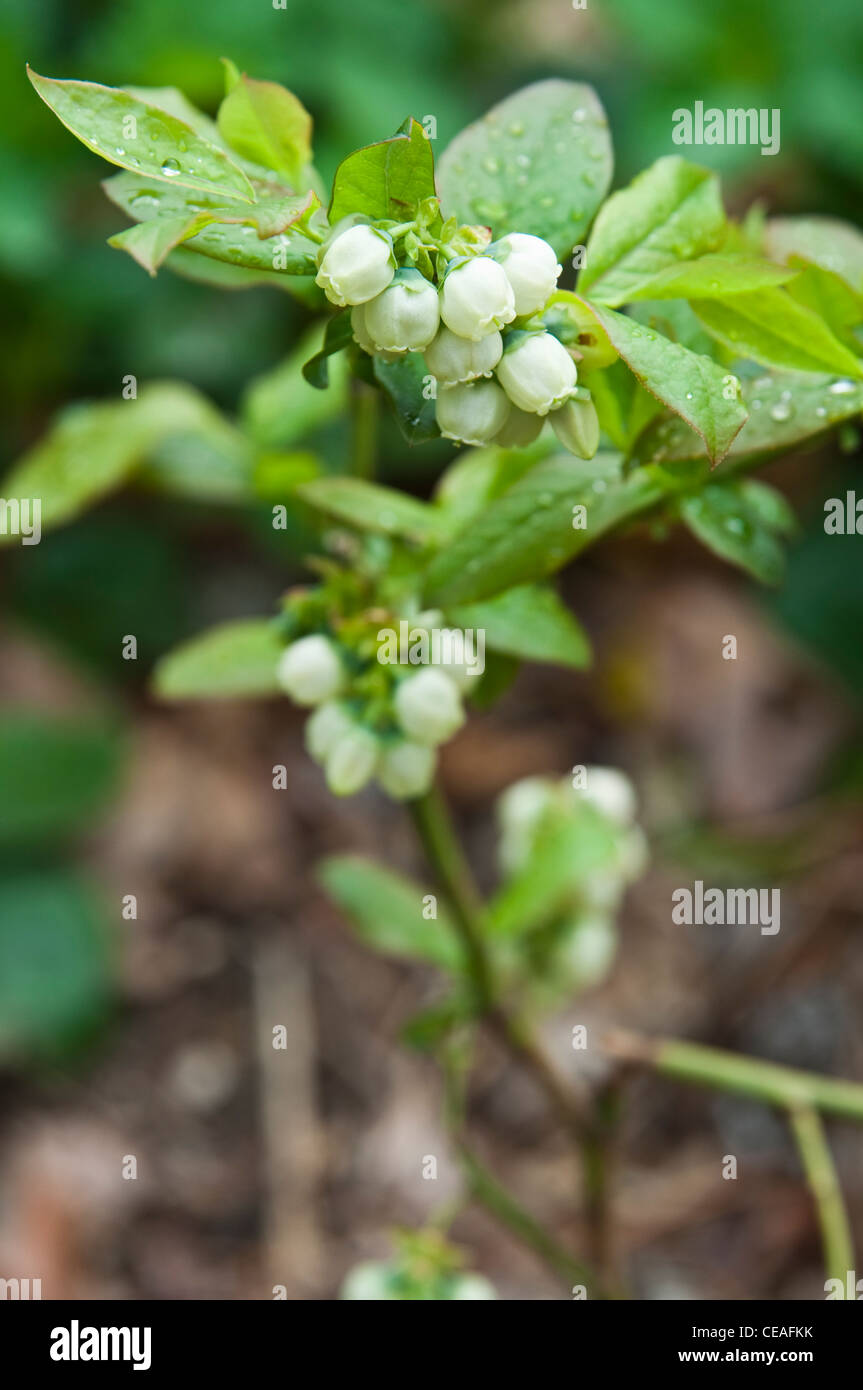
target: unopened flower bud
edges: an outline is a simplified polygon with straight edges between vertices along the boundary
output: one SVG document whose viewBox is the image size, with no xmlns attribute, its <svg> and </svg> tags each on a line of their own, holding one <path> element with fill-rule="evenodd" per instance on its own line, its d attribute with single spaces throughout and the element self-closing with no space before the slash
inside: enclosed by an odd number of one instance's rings
<svg viewBox="0 0 863 1390">
<path fill-rule="evenodd" d="M 452 680 L 441 671 L 434 669 L 426 669 L 401 681 L 396 690 L 394 701 L 396 715 L 400 725 L 409 738 L 423 744 L 435 746 L 445 741 L 454 734 L 464 721 L 464 715 L 458 690 Z"/>
<path fill-rule="evenodd" d="M 307 720 L 304 732 L 306 749 L 316 762 L 323 762 L 337 741 L 354 727 L 354 722 L 346 709 L 336 701 L 329 700 L 317 707 Z"/>
<path fill-rule="evenodd" d="M 494 443 L 502 448 L 510 449 L 527 447 L 536 441 L 543 427 L 544 418 L 536 414 L 523 411 L 512 405 L 506 422 L 495 438 Z"/>
<path fill-rule="evenodd" d="M 430 344 L 439 327 L 439 296 L 436 288 L 415 269 L 404 268 L 397 271 L 390 285 L 379 295 L 364 306 L 364 329 L 379 350 L 391 352 L 422 351 Z"/>
<path fill-rule="evenodd" d="M 386 233 L 367 224 L 356 224 L 339 233 L 323 249 L 315 282 L 323 288 L 329 301 L 339 306 L 360 304 L 372 299 L 386 289 L 393 277 L 396 267 L 391 240 Z"/>
<path fill-rule="evenodd" d="M 380 749 L 378 741 L 367 729 L 355 724 L 351 729 L 336 740 L 326 757 L 325 764 L 326 779 L 330 790 L 337 796 L 349 796 L 360 790 L 373 776 L 377 765 Z"/>
<path fill-rule="evenodd" d="M 558 339 L 548 332 L 515 335 L 515 341 L 506 349 L 497 369 L 497 377 L 512 402 L 520 409 L 543 416 L 562 405 L 570 396 L 576 384 L 577 372 L 574 360 Z"/>
<path fill-rule="evenodd" d="M 323 635 L 312 635 L 300 639 L 287 647 L 280 660 L 277 670 L 277 678 L 281 686 L 297 704 L 308 706 L 319 704 L 336 696 L 342 689 L 344 674 L 337 650 L 331 641 Z"/>
<path fill-rule="evenodd" d="M 426 364 L 440 386 L 446 387 L 490 376 L 501 357 L 503 349 L 503 339 L 497 330 L 475 341 L 459 336 L 443 325 L 425 352 Z"/>
<path fill-rule="evenodd" d="M 543 239 L 530 234 L 510 233 L 492 247 L 493 253 L 502 265 L 513 291 L 517 317 L 526 316 L 537 312 L 544 307 L 556 287 L 562 268 L 552 247 Z"/>
<path fill-rule="evenodd" d="M 377 768 L 377 779 L 382 788 L 395 799 L 402 800 L 418 797 L 427 791 L 433 779 L 435 764 L 435 754 L 431 746 L 405 740 L 386 747 L 382 753 Z"/>
<path fill-rule="evenodd" d="M 457 335 L 477 342 L 512 321 L 515 316 L 515 303 L 512 289 L 503 269 L 497 262 L 486 256 L 477 256 L 447 272 L 441 292 L 441 319 Z"/>
<path fill-rule="evenodd" d="M 568 451 L 578 457 L 586 460 L 594 457 L 598 448 L 600 435 L 600 425 L 596 409 L 592 401 L 572 398 L 553 412 L 549 418 L 556 436 Z"/>
<path fill-rule="evenodd" d="M 437 423 L 443 436 L 463 444 L 479 445 L 491 442 L 503 427 L 509 415 L 510 403 L 504 391 L 493 380 L 451 386 L 438 394 L 436 404 Z"/>
</svg>

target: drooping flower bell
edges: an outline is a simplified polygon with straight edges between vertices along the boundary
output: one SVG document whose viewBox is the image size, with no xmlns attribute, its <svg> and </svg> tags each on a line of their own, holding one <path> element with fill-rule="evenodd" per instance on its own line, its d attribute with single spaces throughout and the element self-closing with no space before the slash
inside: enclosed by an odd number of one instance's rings
<svg viewBox="0 0 863 1390">
<path fill-rule="evenodd" d="M 456 385 L 442 390 L 438 393 L 436 405 L 437 422 L 442 435 L 457 442 L 472 445 L 481 445 L 491 442 L 506 423 L 510 410 L 510 403 L 505 393 L 495 381 L 482 380 L 472 383 Z"/>
<path fill-rule="evenodd" d="M 577 372 L 575 362 L 566 349 L 550 332 L 530 332 L 523 335 L 514 334 L 496 370 L 497 377 L 513 404 L 523 411 L 543 416 L 564 404 L 569 398 L 576 384 Z"/>
<path fill-rule="evenodd" d="M 519 317 L 531 315 L 542 309 L 555 289 L 562 269 L 555 252 L 548 242 L 537 236 L 521 233 L 510 233 L 495 244 L 491 251 L 502 266 L 513 291 L 516 313 Z"/>
<path fill-rule="evenodd" d="M 428 347 L 437 333 L 440 319 L 439 298 L 436 288 L 415 269 L 403 268 L 397 271 L 387 288 L 364 306 L 363 316 L 365 332 L 379 350 L 390 352 L 421 351 Z"/>
<path fill-rule="evenodd" d="M 458 690 L 454 682 L 439 669 L 426 669 L 401 681 L 396 690 L 394 700 L 395 712 L 401 727 L 411 740 L 430 746 L 436 746 L 450 738 L 462 724 L 465 718 Z"/>
<path fill-rule="evenodd" d="M 477 256 L 448 270 L 441 291 L 441 317 L 446 326 L 459 336 L 476 342 L 511 322 L 516 315 L 513 290 L 501 265 L 488 256 Z"/>
<path fill-rule="evenodd" d="M 327 637 L 318 634 L 304 637 L 290 644 L 283 653 L 277 669 L 277 678 L 281 686 L 297 704 L 305 706 L 317 705 L 338 695 L 344 683 L 344 671 L 336 648 Z"/>
<path fill-rule="evenodd" d="M 503 342 L 500 332 L 496 330 L 475 341 L 458 335 L 444 324 L 425 351 L 425 362 L 441 387 L 460 384 L 491 375 L 503 352 Z"/>
<path fill-rule="evenodd" d="M 338 232 L 322 248 L 316 282 L 323 289 L 329 301 L 338 306 L 362 304 L 382 293 L 390 283 L 395 273 L 396 265 L 391 239 L 385 231 L 361 222 Z"/>
</svg>

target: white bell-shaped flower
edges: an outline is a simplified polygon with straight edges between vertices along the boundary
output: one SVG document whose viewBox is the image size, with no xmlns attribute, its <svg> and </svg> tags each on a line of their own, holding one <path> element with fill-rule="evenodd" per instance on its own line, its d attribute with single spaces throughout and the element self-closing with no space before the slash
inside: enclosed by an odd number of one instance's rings
<svg viewBox="0 0 863 1390">
<path fill-rule="evenodd" d="M 571 795 L 590 804 L 611 821 L 622 826 L 630 826 L 634 820 L 637 808 L 637 797 L 633 784 L 627 776 L 617 769 L 598 766 L 585 767 L 585 786 L 573 787 L 571 782 L 564 783 Z"/>
<path fill-rule="evenodd" d="M 453 681 L 438 669 L 426 669 L 401 681 L 396 690 L 394 700 L 396 716 L 401 727 L 411 740 L 431 746 L 436 746 L 451 737 L 465 720 L 459 693 Z"/>
<path fill-rule="evenodd" d="M 459 336 L 446 326 L 442 326 L 434 339 L 425 351 L 425 360 L 429 370 L 442 387 L 460 384 L 491 375 L 503 352 L 503 342 L 500 332 L 496 330 L 476 341 Z"/>
<path fill-rule="evenodd" d="M 456 266 L 446 274 L 441 291 L 441 317 L 446 326 L 459 336 L 476 342 L 511 322 L 516 315 L 513 291 L 502 267 L 489 256 L 478 256 Z"/>
<path fill-rule="evenodd" d="M 365 303 L 383 292 L 392 280 L 396 267 L 391 238 L 385 232 L 366 224 L 356 224 L 340 232 L 322 248 L 316 282 L 323 289 L 330 302 L 340 306 Z"/>
<path fill-rule="evenodd" d="M 277 681 L 298 705 L 313 706 L 331 699 L 340 693 L 344 682 L 344 671 L 336 648 L 328 638 L 322 635 L 310 635 L 290 644 L 280 658 L 277 670 Z"/>
<path fill-rule="evenodd" d="M 433 779 L 436 760 L 434 750 L 430 746 L 407 740 L 401 740 L 384 748 L 377 765 L 377 779 L 382 788 L 395 799 L 402 800 L 418 797 L 428 790 Z"/>
<path fill-rule="evenodd" d="M 306 721 L 304 735 L 306 748 L 312 758 L 319 763 L 323 762 L 337 741 L 354 727 L 354 722 L 346 709 L 336 701 L 328 700 L 316 708 Z"/>
<path fill-rule="evenodd" d="M 516 313 L 520 317 L 534 314 L 544 307 L 556 287 L 562 268 L 553 249 L 548 242 L 537 236 L 521 233 L 510 233 L 494 245 L 493 253 L 502 265 L 513 291 Z"/>
<path fill-rule="evenodd" d="M 380 748 L 378 741 L 370 731 L 355 724 L 351 729 L 335 741 L 325 759 L 325 774 L 329 789 L 337 796 L 352 795 L 361 789 L 374 775 L 379 758 Z"/>
<path fill-rule="evenodd" d="M 438 330 L 440 319 L 438 290 L 414 268 L 403 268 L 398 270 L 387 288 L 364 306 L 364 328 L 377 350 L 391 352 L 422 351 L 431 343 Z"/>
<path fill-rule="evenodd" d="M 557 338 L 547 332 L 514 335 L 514 340 L 505 350 L 497 369 L 497 377 L 513 404 L 522 410 L 542 416 L 559 407 L 569 398 L 576 384 L 577 372 L 574 360 Z"/>
<path fill-rule="evenodd" d="M 453 386 L 439 392 L 436 403 L 436 417 L 441 434 L 445 437 L 464 444 L 479 445 L 491 442 L 506 423 L 511 407 L 506 394 L 495 381 L 482 380 L 477 382 Z"/>
</svg>

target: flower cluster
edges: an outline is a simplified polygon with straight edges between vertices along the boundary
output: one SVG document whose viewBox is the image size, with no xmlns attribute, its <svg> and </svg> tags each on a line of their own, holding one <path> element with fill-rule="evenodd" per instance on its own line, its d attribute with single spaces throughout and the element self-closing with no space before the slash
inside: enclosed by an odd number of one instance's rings
<svg viewBox="0 0 863 1390">
<path fill-rule="evenodd" d="M 337 224 L 325 241 L 319 254 L 317 281 L 333 304 L 351 307 L 352 335 L 364 351 L 389 358 L 420 351 L 437 386 L 437 421 L 442 435 L 459 443 L 478 446 L 494 442 L 507 447 L 524 447 L 537 438 L 547 417 L 563 446 L 581 458 L 593 457 L 599 442 L 599 422 L 588 391 L 578 385 L 575 358 L 539 317 L 555 292 L 561 271 L 553 247 L 537 236 L 512 232 L 491 245 L 465 234 L 418 244 L 412 225 L 400 228 L 348 219 L 349 225 Z M 399 238 L 410 236 L 416 265 L 399 263 L 405 252 Z"/>
<path fill-rule="evenodd" d="M 293 606 L 304 611 L 298 626 L 316 623 L 325 629 L 306 633 L 289 642 L 279 662 L 277 676 L 280 686 L 297 704 L 313 709 L 306 726 L 306 747 L 312 758 L 323 766 L 329 789 L 339 796 L 353 795 L 373 779 L 391 796 L 402 801 L 422 795 L 432 783 L 436 764 L 436 749 L 460 728 L 465 718 L 461 695 L 475 678 L 461 665 L 415 667 L 381 663 L 377 636 L 382 622 L 395 621 L 380 609 L 345 619 L 322 617 L 301 598 Z M 439 626 L 443 616 L 431 612 L 418 614 L 411 620 L 413 630 Z M 296 613 L 290 627 L 296 631 Z"/>
<path fill-rule="evenodd" d="M 614 917 L 627 887 L 643 874 L 647 860 L 646 840 L 635 820 L 637 805 L 634 788 L 626 776 L 613 768 L 591 767 L 583 769 L 583 786 L 534 776 L 513 784 L 498 798 L 499 857 L 503 871 L 510 876 L 526 867 L 535 855 L 541 834 L 557 832 L 568 822 L 574 837 L 591 832 L 582 819 L 586 808 L 600 817 L 609 850 L 593 872 L 578 874 L 555 921 L 531 947 L 534 979 L 539 982 L 545 977 L 551 990 L 592 987 L 602 982 L 609 970 L 618 944 Z"/>
</svg>

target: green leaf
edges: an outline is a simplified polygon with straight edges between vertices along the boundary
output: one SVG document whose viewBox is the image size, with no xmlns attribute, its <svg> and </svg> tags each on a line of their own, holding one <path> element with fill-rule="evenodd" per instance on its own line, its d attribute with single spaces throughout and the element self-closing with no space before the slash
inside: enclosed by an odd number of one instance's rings
<svg viewBox="0 0 863 1390">
<path fill-rule="evenodd" d="M 765 260 L 740 255 L 714 254 L 668 266 L 631 295 L 631 299 L 721 298 L 786 283 L 794 278 L 798 271 L 794 267 L 780 266 Z"/>
<path fill-rule="evenodd" d="M 863 378 L 863 366 L 858 358 L 838 341 L 815 312 L 796 301 L 784 288 L 769 288 L 737 295 L 727 301 L 700 299 L 691 301 L 694 312 L 711 334 L 736 354 L 768 365 L 803 371 L 833 371 Z"/>
<path fill-rule="evenodd" d="M 474 602 L 553 573 L 614 526 L 648 509 L 663 497 L 664 487 L 646 470 L 637 470 L 624 479 L 619 456 L 599 454 L 588 462 L 558 455 L 540 464 L 488 506 L 480 516 L 471 519 L 431 561 L 426 574 L 425 598 L 431 605 L 448 607 Z M 576 506 L 585 508 L 586 526 L 574 526 Z"/>
<path fill-rule="evenodd" d="M 743 481 L 733 480 L 729 482 L 709 484 L 696 494 L 683 499 L 680 505 L 681 517 L 696 537 L 717 556 L 743 569 L 764 584 L 775 585 L 781 581 L 785 565 L 784 551 L 776 536 L 776 530 L 788 531 L 788 519 L 773 499 L 769 499 Z"/>
<path fill-rule="evenodd" d="M 122 748 L 116 732 L 99 723 L 6 709 L 0 719 L 0 846 L 21 846 L 46 842 L 55 846 L 58 839 L 86 828 L 115 790 L 119 772 Z"/>
<path fill-rule="evenodd" d="M 241 402 L 241 418 L 244 429 L 261 445 L 268 448 L 284 447 L 304 438 L 340 415 L 347 401 L 348 365 L 345 358 L 334 357 L 329 365 L 329 389 L 325 392 L 314 388 L 304 377 L 303 367 L 308 359 L 321 350 L 326 327 L 319 323 L 308 332 L 286 360 L 250 384 Z"/>
<path fill-rule="evenodd" d="M 586 250 L 585 263 L 578 282 L 579 294 L 589 293 L 590 299 L 613 307 L 623 304 L 673 262 L 686 261 L 719 245 L 726 222 L 716 175 L 675 155 L 659 159 L 628 186 L 608 199 L 598 214 Z"/>
<path fill-rule="evenodd" d="M 298 450 L 290 452 L 267 452 L 259 456 L 254 466 L 253 483 L 256 495 L 263 500 L 284 503 L 294 494 L 301 483 L 306 483 L 321 475 L 323 466 L 317 456 L 309 451 Z"/>
<path fill-rule="evenodd" d="M 108 244 L 114 248 L 127 251 L 152 277 L 170 253 L 182 242 L 193 236 L 213 219 L 212 213 L 200 212 L 176 217 L 156 217 L 149 221 L 137 224 L 109 238 Z"/>
<path fill-rule="evenodd" d="M 104 921 L 91 889 L 63 870 L 42 870 L 38 873 L 0 877 L 0 1058 L 4 1061 L 54 1057 L 66 1051 L 86 1031 L 104 1018 L 110 998 L 110 957 Z"/>
<path fill-rule="evenodd" d="M 590 392 L 599 417 L 601 427 L 618 449 L 627 455 L 639 435 L 661 409 L 660 402 L 642 386 L 625 363 L 618 359 L 610 366 L 601 370 L 579 374 L 579 380 Z"/>
<path fill-rule="evenodd" d="M 824 375 L 779 372 L 741 381 L 742 394 L 749 413 L 747 422 L 735 440 L 724 464 L 725 469 L 742 466 L 777 453 L 783 453 L 817 437 L 863 411 L 863 384 Z M 651 427 L 638 439 L 634 454 L 643 464 L 655 459 L 671 465 L 705 457 L 705 443 L 680 420 L 666 420 Z"/>
<path fill-rule="evenodd" d="M 792 297 L 816 314 L 845 346 L 858 353 L 861 343 L 853 330 L 863 322 L 863 295 L 854 291 L 839 274 L 795 255 L 792 259 L 799 272 L 788 290 Z"/>
<path fill-rule="evenodd" d="M 423 356 L 418 353 L 408 353 L 390 363 L 378 354 L 372 359 L 374 377 L 386 395 L 403 436 L 411 445 L 439 437 L 434 399 L 427 398 L 425 392 L 428 372 Z"/>
<path fill-rule="evenodd" d="M 481 120 L 469 126 L 453 139 L 439 161 L 438 180 L 444 213 L 465 222 L 491 225 L 495 238 L 514 231 L 537 235 L 549 241 L 561 259 L 583 238 L 610 185 L 613 159 L 606 115 L 592 87 L 556 78 L 528 85 L 492 108 Z"/>
<path fill-rule="evenodd" d="M 156 108 L 173 116 L 212 144 L 222 147 L 223 142 L 216 123 L 211 118 L 194 106 L 180 89 L 173 87 L 144 87 L 128 84 L 123 90 L 146 105 Z"/>
<path fill-rule="evenodd" d="M 310 242 L 299 231 L 320 205 L 312 191 L 298 196 L 281 193 L 263 198 L 254 205 L 225 204 L 220 198 L 165 185 L 127 172 L 103 181 L 103 188 L 110 200 L 135 221 L 149 227 L 153 221 L 157 224 L 148 234 L 130 229 L 110 239 L 110 244 L 134 252 L 142 245 L 145 258 L 135 255 L 148 270 L 155 269 L 180 241 L 189 238 L 184 249 L 246 268 L 288 275 L 314 274 L 315 260 Z M 158 225 L 167 223 L 163 232 Z M 280 271 L 273 272 L 277 261 Z"/>
<path fill-rule="evenodd" d="M 422 542 L 441 537 L 446 532 L 446 521 L 434 507 L 393 489 L 355 478 L 322 477 L 300 485 L 296 491 L 304 501 L 355 528 L 404 537 Z"/>
<path fill-rule="evenodd" d="M 323 295 L 310 276 L 235 265 L 181 246 L 170 254 L 165 264 L 167 269 L 192 282 L 230 291 L 240 291 L 264 286 L 277 289 L 294 297 L 313 310 L 319 310 L 323 303 Z"/>
<path fill-rule="evenodd" d="M 336 170 L 329 212 L 331 225 L 354 212 L 365 214 L 374 220 L 394 220 L 399 222 L 411 219 L 422 201 L 435 195 L 434 160 L 431 145 L 419 123 L 411 119 L 407 132 L 357 150 L 345 158 Z"/>
<path fill-rule="evenodd" d="M 107 404 L 79 405 L 63 413 L 46 436 L 2 479 L 4 497 L 40 499 L 43 530 L 67 522 L 125 481 L 151 450 L 171 435 L 212 430 L 216 422 L 224 423 L 213 406 L 190 387 L 166 383 L 153 383 L 142 390 L 138 399 Z M 16 538 L 0 534 L 0 546 Z"/>
<path fill-rule="evenodd" d="M 311 158 L 312 118 L 295 95 L 277 83 L 250 79 L 242 74 L 222 102 L 218 114 L 218 127 L 225 140 L 242 157 L 284 175 L 290 185 L 296 189 L 303 187 L 304 170 Z"/>
<path fill-rule="evenodd" d="M 590 665 L 591 653 L 589 639 L 575 617 L 551 588 L 538 584 L 510 589 L 484 602 L 450 608 L 447 615 L 457 628 L 484 629 L 486 644 L 495 651 L 523 659 L 581 669 Z"/>
<path fill-rule="evenodd" d="M 56 80 L 42 77 L 28 68 L 28 77 L 39 95 L 61 121 L 84 144 L 107 161 L 145 177 L 217 195 L 227 200 L 254 201 L 254 191 L 245 173 L 220 149 L 173 115 L 149 105 L 125 91 L 87 82 Z"/>
<path fill-rule="evenodd" d="M 708 455 L 712 462 L 718 462 L 724 457 L 747 418 L 746 410 L 738 401 L 733 377 L 714 361 L 669 340 L 657 332 L 644 328 L 627 316 L 610 309 L 593 306 L 615 347 L 642 385 L 683 419 L 704 439 Z"/>
<path fill-rule="evenodd" d="M 765 243 L 767 252 L 774 260 L 785 262 L 795 255 L 840 275 L 856 292 L 863 292 L 863 233 L 856 226 L 828 217 L 811 216 L 778 218 L 770 219 L 766 224 Z"/>
<path fill-rule="evenodd" d="M 275 674 L 284 648 L 273 623 L 270 619 L 242 619 L 221 624 L 195 637 L 161 659 L 154 670 L 151 683 L 154 693 L 162 699 L 171 700 L 210 698 L 243 698 L 275 695 L 281 691 Z"/>
<path fill-rule="evenodd" d="M 441 901 L 437 902 L 437 919 L 426 919 L 423 915 L 425 889 L 407 878 L 353 854 L 325 858 L 317 868 L 318 877 L 327 891 L 349 918 L 360 936 L 366 943 L 382 953 L 427 961 L 451 971 L 458 972 L 461 966 L 461 954 L 455 929 Z"/>
<path fill-rule="evenodd" d="M 302 375 L 309 384 L 320 391 L 329 387 L 329 358 L 346 348 L 353 341 L 350 309 L 334 315 L 326 321 L 323 344 L 320 349 L 302 366 Z"/>
<path fill-rule="evenodd" d="M 575 813 L 552 818 L 540 829 L 527 865 L 511 877 L 488 906 L 489 928 L 492 938 L 509 939 L 521 936 L 547 922 L 566 907 L 585 879 L 615 861 L 619 851 L 618 835 L 608 822 L 591 807 L 585 805 Z"/>
<path fill-rule="evenodd" d="M 489 502 L 506 491 L 531 468 L 557 448 L 556 442 L 546 431 L 533 445 L 523 449 L 507 450 L 494 446 L 462 450 L 439 479 L 435 494 L 436 502 L 445 513 L 453 528 L 484 509 Z"/>
</svg>

